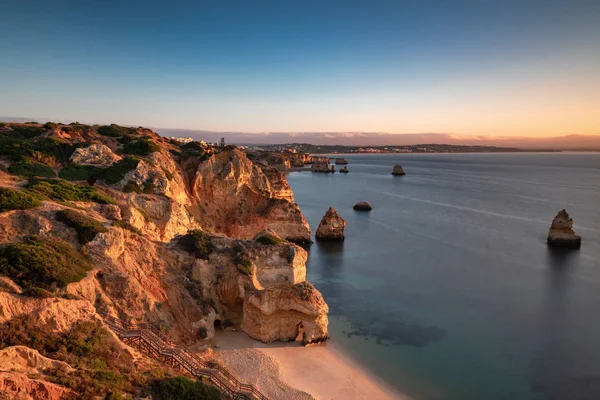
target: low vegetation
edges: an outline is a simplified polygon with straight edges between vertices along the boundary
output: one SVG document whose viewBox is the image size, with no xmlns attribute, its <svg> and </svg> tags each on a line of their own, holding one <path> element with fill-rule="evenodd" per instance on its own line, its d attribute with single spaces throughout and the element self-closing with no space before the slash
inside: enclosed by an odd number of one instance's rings
<svg viewBox="0 0 600 400">
<path fill-rule="evenodd" d="M 64 180 L 56 179 L 39 180 L 34 179 L 29 181 L 25 186 L 30 192 L 39 197 L 46 198 L 58 201 L 74 201 L 95 202 L 101 204 L 115 204 L 117 201 L 103 192 L 99 189 L 85 185 L 75 185 Z"/>
<path fill-rule="evenodd" d="M 39 287 L 45 289 L 50 289 L 56 287 L 63 287 L 70 283 L 80 281 L 92 267 L 86 256 L 81 253 L 69 244 L 57 238 L 36 235 L 25 238 L 24 242 L 13 243 L 0 249 L 0 272 L 14 280 L 19 285 L 24 288 Z"/>
<path fill-rule="evenodd" d="M 122 191 L 125 193 L 136 193 L 141 194 L 142 192 L 142 190 L 136 182 L 132 181 L 128 181 L 123 187 Z"/>
<path fill-rule="evenodd" d="M 130 231 L 140 235 L 142 234 L 140 230 L 136 228 L 127 221 L 125 220 L 114 220 L 111 225 L 124 229 L 126 229 Z"/>
<path fill-rule="evenodd" d="M 125 127 L 114 124 L 110 124 L 112 125 L 108 125 L 100 126 L 97 130 L 98 134 L 105 136 L 114 137 L 119 137 L 131 134 L 135 134 L 137 132 L 135 128 Z"/>
<path fill-rule="evenodd" d="M 278 237 L 273 235 L 267 234 L 266 234 L 257 238 L 258 242 L 264 245 L 276 245 L 281 243 L 282 241 L 283 240 Z"/>
<path fill-rule="evenodd" d="M 11 210 L 23 210 L 32 208 L 37 207 L 41 205 L 41 201 L 37 198 L 26 192 L 14 190 L 9 188 L 2 187 L 0 190 L 0 212 Z"/>
<path fill-rule="evenodd" d="M 215 388 L 207 385 L 199 381 L 192 381 L 182 376 L 158 381 L 153 384 L 152 394 L 154 400 L 221 400 L 221 393 Z"/>
<path fill-rule="evenodd" d="M 98 233 L 106 232 L 109 230 L 98 221 L 79 212 L 70 209 L 66 209 L 57 212 L 56 217 L 57 220 L 76 230 L 78 235 L 79 244 L 85 244 L 93 240 Z"/>
<path fill-rule="evenodd" d="M 47 165 L 29 159 L 13 163 L 8 169 L 10 173 L 28 178 L 37 177 L 52 178 L 56 176 L 56 175 L 53 169 Z"/>
<path fill-rule="evenodd" d="M 102 177 L 103 169 L 95 166 L 72 164 L 62 169 L 59 173 L 59 177 L 66 180 L 73 181 L 78 181 L 87 180 L 93 177 Z"/>
<path fill-rule="evenodd" d="M 252 263 L 250 259 L 249 253 L 245 246 L 240 243 L 241 242 L 236 242 L 232 248 L 233 252 L 233 260 L 237 270 L 241 273 L 248 276 L 252 275 Z"/>
<path fill-rule="evenodd" d="M 119 182 L 124 179 L 125 174 L 135 169 L 138 165 L 141 159 L 134 157 L 126 157 L 109 167 L 103 170 L 102 179 L 108 184 L 115 184 Z"/>
<path fill-rule="evenodd" d="M 129 143 L 125 144 L 123 148 L 123 152 L 127 154 L 142 156 L 147 156 L 154 152 L 160 151 L 160 146 L 154 142 L 151 138 L 146 137 Z"/>
<path fill-rule="evenodd" d="M 206 233 L 201 230 L 195 229 L 197 230 L 189 230 L 187 234 L 179 236 L 178 241 L 179 245 L 185 250 L 195 255 L 195 257 L 206 260 L 208 260 L 210 255 L 214 251 L 214 246 L 212 242 L 212 238 Z"/>
</svg>

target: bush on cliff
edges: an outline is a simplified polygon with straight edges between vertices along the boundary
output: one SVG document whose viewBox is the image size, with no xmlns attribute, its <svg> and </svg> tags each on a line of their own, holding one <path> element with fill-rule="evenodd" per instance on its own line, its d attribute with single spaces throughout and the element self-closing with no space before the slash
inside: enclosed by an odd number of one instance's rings
<svg viewBox="0 0 600 400">
<path fill-rule="evenodd" d="M 115 184 L 119 182 L 124 179 L 125 174 L 137 168 L 138 164 L 140 163 L 141 159 L 134 157 L 127 157 L 107 168 L 103 171 L 102 175 L 102 179 L 108 184 Z"/>
<path fill-rule="evenodd" d="M 60 369 L 46 370 L 46 380 L 66 387 L 74 391 L 73 398 L 89 399 L 94 398 L 112 398 L 111 393 L 127 391 L 143 391 L 147 386 L 151 390 L 152 384 L 160 375 L 159 371 L 139 372 L 135 370 L 133 358 L 129 352 L 124 351 L 112 334 L 98 321 L 76 321 L 69 330 L 63 332 L 41 329 L 38 321 L 25 313 L 0 325 L 0 348 L 19 345 L 26 346 L 39 351 L 43 356 L 66 362 L 77 370 L 70 372 Z"/>
<path fill-rule="evenodd" d="M 142 235 L 141 231 L 129 223 L 128 221 L 124 220 L 114 220 L 111 225 L 124 229 L 126 229 L 137 234 Z"/>
<path fill-rule="evenodd" d="M 58 179 L 38 180 L 34 179 L 29 181 L 25 186 L 29 191 L 36 195 L 58 201 L 74 201 L 95 202 L 101 204 L 115 204 L 117 201 L 103 192 L 99 189 L 85 185 L 75 185 L 63 180 Z"/>
<path fill-rule="evenodd" d="M 98 221 L 89 217 L 88 217 L 81 213 L 70 209 L 66 209 L 56 212 L 56 218 L 57 220 L 76 230 L 78 234 L 78 239 L 80 244 L 85 244 L 93 240 L 98 233 L 106 232 L 109 230 Z"/>
<path fill-rule="evenodd" d="M 59 177 L 66 180 L 73 181 L 78 181 L 87 180 L 93 177 L 97 177 L 102 175 L 103 169 L 98 167 L 87 165 L 82 165 L 74 164 L 66 167 L 62 169 L 59 173 Z"/>
<path fill-rule="evenodd" d="M 52 168 L 44 164 L 31 160 L 25 160 L 13 163 L 8 169 L 9 172 L 13 174 L 29 178 L 36 177 L 54 178 L 56 175 Z"/>
<path fill-rule="evenodd" d="M 112 137 L 119 137 L 124 136 L 130 134 L 135 134 L 137 129 L 133 128 L 125 127 L 114 124 L 110 124 L 112 125 L 108 125 L 100 126 L 97 130 L 98 134 L 105 136 Z"/>
<path fill-rule="evenodd" d="M 40 200 L 26 192 L 14 190 L 9 188 L 2 187 L 0 190 L 0 212 L 11 210 L 23 210 L 32 208 L 40 206 L 41 204 Z"/>
<path fill-rule="evenodd" d="M 197 230 L 189 230 L 186 235 L 182 235 L 178 237 L 178 242 L 181 247 L 185 250 L 191 253 L 194 253 L 196 257 L 201 259 L 208 260 L 210 255 L 214 249 L 211 237 L 206 233 L 201 230 L 195 229 Z"/>
<path fill-rule="evenodd" d="M 136 193 L 140 194 L 142 193 L 142 189 L 140 188 L 138 184 L 133 181 L 128 181 L 123 187 L 122 191 L 125 193 Z"/>
<path fill-rule="evenodd" d="M 143 138 L 138 140 L 125 144 L 123 148 L 123 152 L 127 154 L 142 156 L 146 156 L 154 152 L 160 151 L 161 147 L 149 138 Z"/>
<path fill-rule="evenodd" d="M 256 240 L 260 243 L 264 245 L 276 245 L 281 243 L 282 241 L 283 240 L 273 235 L 266 234 L 261 236 Z"/>
<path fill-rule="evenodd" d="M 214 387 L 205 384 L 199 381 L 193 381 L 187 378 L 179 376 L 174 378 L 165 379 L 157 381 L 153 384 L 152 394 L 154 399 L 159 400 L 221 400 L 221 393 Z"/>
<path fill-rule="evenodd" d="M 92 269 L 92 266 L 86 257 L 69 244 L 57 238 L 35 235 L 26 238 L 23 242 L 11 244 L 0 249 L 0 272 L 14 280 L 18 284 L 24 288 L 37 287 L 48 289 L 55 286 L 63 287 L 70 283 L 79 281 L 85 277 L 87 271 Z"/>
</svg>

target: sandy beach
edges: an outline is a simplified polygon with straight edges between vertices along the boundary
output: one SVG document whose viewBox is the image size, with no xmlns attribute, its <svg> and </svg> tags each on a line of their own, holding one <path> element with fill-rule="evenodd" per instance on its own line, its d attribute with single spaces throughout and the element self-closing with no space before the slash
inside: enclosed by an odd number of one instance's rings
<svg viewBox="0 0 600 400">
<path fill-rule="evenodd" d="M 213 341 L 215 348 L 215 358 L 230 369 L 242 381 L 252 383 L 270 399 L 321 399 L 325 400 L 348 399 L 408 399 L 408 397 L 399 392 L 382 380 L 372 374 L 350 357 L 333 342 L 329 341 L 321 344 L 304 347 L 296 343 L 279 343 L 265 344 L 251 339 L 242 332 L 219 332 Z"/>
</svg>

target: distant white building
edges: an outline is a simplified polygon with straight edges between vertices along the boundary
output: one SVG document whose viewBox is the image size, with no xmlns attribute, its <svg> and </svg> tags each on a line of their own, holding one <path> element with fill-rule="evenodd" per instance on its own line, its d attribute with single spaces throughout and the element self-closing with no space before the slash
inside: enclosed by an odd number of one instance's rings
<svg viewBox="0 0 600 400">
<path fill-rule="evenodd" d="M 166 138 L 182 143 L 188 143 L 196 141 L 193 138 L 189 137 L 181 138 L 183 137 L 176 137 L 172 136 Z M 200 143 L 204 143 L 203 141 Z"/>
</svg>

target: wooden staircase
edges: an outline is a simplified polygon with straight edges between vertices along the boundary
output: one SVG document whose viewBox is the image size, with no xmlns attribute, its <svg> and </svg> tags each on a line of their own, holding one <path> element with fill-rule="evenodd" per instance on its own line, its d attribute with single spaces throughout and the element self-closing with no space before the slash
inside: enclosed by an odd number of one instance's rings
<svg viewBox="0 0 600 400">
<path fill-rule="evenodd" d="M 142 324 L 130 325 L 116 318 L 102 315 L 105 322 L 121 341 L 138 349 L 172 367 L 187 371 L 196 378 L 205 378 L 227 396 L 233 399 L 262 400 L 268 400 L 268 398 L 260 392 L 252 385 L 243 383 L 238 380 L 222 366 L 214 362 L 204 360 L 196 355 L 181 348 L 178 344 L 167 339 L 157 328 L 150 324 Z"/>
</svg>

